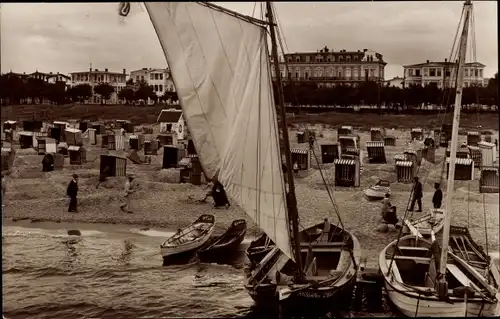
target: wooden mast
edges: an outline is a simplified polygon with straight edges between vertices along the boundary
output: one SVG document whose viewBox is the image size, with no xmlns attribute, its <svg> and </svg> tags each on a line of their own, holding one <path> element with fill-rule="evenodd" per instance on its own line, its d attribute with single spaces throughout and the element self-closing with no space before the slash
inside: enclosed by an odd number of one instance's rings
<svg viewBox="0 0 500 319">
<path fill-rule="evenodd" d="M 464 74 L 464 66 L 466 55 L 469 22 L 472 6 L 471 0 L 466 0 L 464 5 L 465 7 L 464 13 L 465 15 L 464 24 L 460 40 L 459 53 L 459 60 L 457 70 L 458 74 L 457 78 L 455 104 L 453 117 L 452 136 L 450 148 L 450 155 L 448 176 L 447 185 L 446 212 L 444 217 L 444 221 L 442 245 L 441 259 L 439 265 L 439 273 L 442 274 L 441 278 L 438 284 L 438 291 L 441 296 L 446 296 L 448 291 L 447 283 L 444 274 L 446 273 L 449 245 L 449 238 L 452 210 L 455 170 L 456 155 L 457 147 L 461 105 Z"/>
<path fill-rule="evenodd" d="M 292 167 L 292 160 L 287 126 L 286 121 L 286 115 L 284 101 L 284 96 L 282 84 L 281 74 L 279 66 L 279 62 L 278 51 L 276 41 L 276 35 L 274 25 L 274 19 L 271 2 L 267 0 L 266 5 L 267 17 L 270 25 L 270 29 L 272 56 L 276 79 L 277 93 L 279 110 L 280 114 L 280 122 L 279 124 L 282 130 L 283 138 L 283 147 L 286 160 L 288 189 L 287 196 L 288 220 L 292 236 L 293 248 L 295 255 L 295 260 L 298 267 L 299 277 L 303 273 L 302 268 L 299 233 L 298 220 L 298 214 L 293 172 Z"/>
</svg>

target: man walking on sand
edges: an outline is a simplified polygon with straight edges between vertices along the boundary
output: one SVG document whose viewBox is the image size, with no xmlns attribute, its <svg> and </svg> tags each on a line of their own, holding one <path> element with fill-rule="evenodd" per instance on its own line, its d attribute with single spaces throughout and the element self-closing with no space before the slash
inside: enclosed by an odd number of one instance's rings
<svg viewBox="0 0 500 319">
<path fill-rule="evenodd" d="M 440 188 L 440 183 L 435 183 L 434 185 L 435 191 L 432 200 L 434 209 L 440 209 L 441 207 L 443 197 L 443 193 L 441 189 Z"/>
<path fill-rule="evenodd" d="M 419 204 L 418 205 L 418 209 L 417 212 L 422 212 L 422 202 L 421 200 L 423 196 L 423 192 L 422 185 L 420 182 L 418 177 L 414 177 L 414 182 L 413 195 L 411 203 L 409 210 L 410 212 L 414 210 L 415 203 Z"/>
<path fill-rule="evenodd" d="M 70 199 L 70 201 L 69 205 L 68 212 L 77 212 L 77 203 L 78 183 L 78 176 L 77 174 L 73 174 L 73 178 L 71 182 L 69 184 L 67 188 L 67 195 Z"/>
<path fill-rule="evenodd" d="M 125 182 L 124 195 L 124 204 L 123 202 L 120 206 L 121 211 L 126 211 L 128 213 L 132 213 L 131 209 L 130 200 L 130 195 L 135 192 L 135 191 L 131 189 L 131 184 L 133 180 L 133 176 L 129 176 L 126 183 Z M 125 206 L 127 209 L 125 210 Z"/>
</svg>

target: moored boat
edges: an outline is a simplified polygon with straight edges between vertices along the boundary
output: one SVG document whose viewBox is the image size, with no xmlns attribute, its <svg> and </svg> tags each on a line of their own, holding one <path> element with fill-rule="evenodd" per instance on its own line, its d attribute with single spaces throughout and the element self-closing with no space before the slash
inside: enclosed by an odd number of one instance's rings
<svg viewBox="0 0 500 319">
<path fill-rule="evenodd" d="M 192 252 L 201 247 L 209 240 L 213 232 L 215 224 L 215 215 L 203 214 L 196 221 L 187 227 L 180 229 L 173 235 L 165 240 L 165 242 L 160 246 L 162 255 L 164 262 L 168 262 L 168 258 L 177 257 L 181 255 Z"/>
<path fill-rule="evenodd" d="M 349 306 L 357 274 L 357 266 L 360 261 L 361 251 L 359 243 L 356 237 L 350 233 L 325 221 L 300 232 L 301 252 L 304 262 L 304 272 L 305 276 L 301 283 L 293 282 L 293 278 L 297 273 L 296 264 L 275 248 L 266 257 L 267 261 L 263 260 L 261 264 L 265 266 L 255 271 L 253 276 L 249 277 L 245 286 L 249 294 L 258 304 L 271 304 L 278 300 L 288 312 L 298 313 L 306 309 L 309 315 L 313 312 L 320 316 L 327 312 L 347 310 Z"/>
<path fill-rule="evenodd" d="M 380 180 L 377 184 L 365 190 L 364 193 L 368 200 L 379 200 L 385 198 L 386 194 L 391 194 L 390 183 L 389 181 L 385 180 Z"/>
<path fill-rule="evenodd" d="M 436 241 L 434 245 L 428 240 L 409 235 L 401 238 L 398 244 L 396 239 L 379 254 L 379 266 L 385 280 L 385 286 L 389 299 L 404 315 L 411 317 L 451 317 L 478 316 L 493 316 L 499 314 L 498 294 L 475 269 L 450 251 L 446 268 L 446 277 L 448 281 L 447 292 L 448 298 L 444 299 L 439 296 L 439 291 L 435 288 L 438 280 L 440 249 Z M 391 266 L 391 259 L 394 254 L 394 259 Z"/>
<path fill-rule="evenodd" d="M 231 255 L 239 246 L 243 240 L 244 240 L 247 228 L 247 222 L 243 219 L 240 219 L 233 221 L 229 228 L 221 235 L 213 240 L 209 241 L 205 246 L 201 247 L 202 248 L 196 252 L 201 261 L 222 260 Z"/>
<path fill-rule="evenodd" d="M 445 213 L 444 209 L 430 209 L 430 212 L 416 219 L 411 220 L 405 219 L 403 223 L 407 226 L 404 229 L 406 233 L 410 233 L 412 228 L 416 229 L 425 237 L 430 237 L 432 233 L 435 234 L 439 233 L 443 229 L 444 223 L 444 217 Z"/>
</svg>

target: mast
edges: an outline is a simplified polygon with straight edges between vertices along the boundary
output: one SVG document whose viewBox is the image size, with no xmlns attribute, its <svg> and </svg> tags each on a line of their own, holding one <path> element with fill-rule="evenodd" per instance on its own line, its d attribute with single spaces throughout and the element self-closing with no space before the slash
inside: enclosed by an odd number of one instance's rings
<svg viewBox="0 0 500 319">
<path fill-rule="evenodd" d="M 266 1 L 266 6 L 267 16 L 270 26 L 270 31 L 272 51 L 272 57 L 276 78 L 278 102 L 281 120 L 279 124 L 283 133 L 283 147 L 286 158 L 287 176 L 288 189 L 287 196 L 288 220 L 292 235 L 293 246 L 295 255 L 295 260 L 298 267 L 299 275 L 302 275 L 302 268 L 299 233 L 298 220 L 298 214 L 293 172 L 292 169 L 292 162 L 288 132 L 286 121 L 284 98 L 281 75 L 279 64 L 278 51 L 276 41 L 276 35 L 274 25 L 274 18 L 271 3 L 270 1 Z"/>
<path fill-rule="evenodd" d="M 464 66 L 466 55 L 469 21 L 472 8 L 472 4 L 471 0 L 466 0 L 464 6 L 464 16 L 465 14 L 464 24 L 460 40 L 459 53 L 459 60 L 457 68 L 458 75 L 457 77 L 455 102 L 453 118 L 452 135 L 450 150 L 449 170 L 448 174 L 447 187 L 446 210 L 444 221 L 441 258 L 439 266 L 440 266 L 439 273 L 443 275 L 439 283 L 441 287 L 439 287 L 438 291 L 446 296 L 448 290 L 445 275 L 446 271 L 449 243 L 449 238 L 453 198 L 455 166 L 457 146 L 461 105 L 464 74 Z"/>
</svg>

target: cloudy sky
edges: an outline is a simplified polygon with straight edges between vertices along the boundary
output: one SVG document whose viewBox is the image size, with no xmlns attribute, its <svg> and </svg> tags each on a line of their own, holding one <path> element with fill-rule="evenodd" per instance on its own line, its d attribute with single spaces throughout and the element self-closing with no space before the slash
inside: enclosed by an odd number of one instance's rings
<svg viewBox="0 0 500 319">
<path fill-rule="evenodd" d="M 120 72 L 125 67 L 127 71 L 147 67 L 166 67 L 166 62 L 152 26 L 144 8 L 133 3 L 131 13 L 124 19 L 117 15 L 118 3 L 2 3 L 0 11 L 1 40 L 1 71 L 28 72 L 38 71 L 66 73 L 87 70 L 90 64 L 95 68 Z M 462 2 L 456 1 L 390 2 L 320 2 L 275 2 L 287 47 L 289 52 L 314 51 L 326 45 L 335 50 L 355 50 L 367 48 L 382 53 L 386 62 L 386 78 L 403 75 L 401 65 L 432 61 L 442 61 L 449 56 L 462 8 Z M 497 1 L 480 1 L 474 3 L 476 44 L 476 60 L 486 65 L 485 76 L 490 78 L 498 69 Z M 241 13 L 258 17 L 260 4 L 254 7 L 255 2 L 229 3 L 222 2 L 217 4 Z"/>
</svg>

